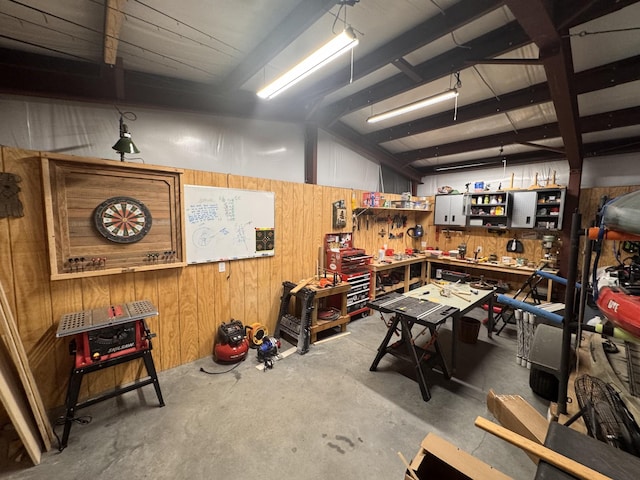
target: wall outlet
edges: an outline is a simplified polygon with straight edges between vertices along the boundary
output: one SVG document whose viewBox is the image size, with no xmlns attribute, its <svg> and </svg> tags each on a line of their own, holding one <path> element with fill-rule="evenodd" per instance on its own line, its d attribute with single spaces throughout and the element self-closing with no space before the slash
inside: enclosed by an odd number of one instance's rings
<svg viewBox="0 0 640 480">
<path fill-rule="evenodd" d="M 476 252 L 479 253 L 483 252 L 482 251 L 482 246 L 477 246 L 476 248 Z"/>
</svg>

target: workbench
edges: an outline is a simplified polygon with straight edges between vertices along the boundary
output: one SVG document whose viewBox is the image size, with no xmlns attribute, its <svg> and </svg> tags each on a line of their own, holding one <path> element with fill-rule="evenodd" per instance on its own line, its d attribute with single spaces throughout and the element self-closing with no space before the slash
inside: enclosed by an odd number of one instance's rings
<svg viewBox="0 0 640 480">
<path fill-rule="evenodd" d="M 377 295 L 376 282 L 377 274 L 386 272 L 396 269 L 402 269 L 403 281 L 395 285 L 384 288 L 385 293 L 402 289 L 402 292 L 408 292 L 411 286 L 415 284 L 421 285 L 425 283 L 428 274 L 426 261 L 428 256 L 422 254 L 419 254 L 398 260 L 393 257 L 386 257 L 381 261 L 376 261 L 368 265 L 372 273 L 372 277 L 370 287 L 370 300 L 375 300 Z M 411 265 L 420 264 L 420 274 L 416 277 L 411 277 Z"/>
<path fill-rule="evenodd" d="M 502 274 L 508 280 L 518 279 L 518 287 L 538 269 L 529 267 L 486 262 L 479 263 L 471 260 L 458 259 L 445 256 L 435 257 L 423 254 L 415 254 L 397 261 L 394 257 L 386 257 L 381 261 L 376 261 L 370 264 L 369 268 L 372 273 L 372 278 L 370 290 L 370 299 L 374 301 L 378 293 L 376 287 L 376 274 L 396 269 L 401 270 L 403 281 L 395 285 L 384 287 L 384 293 L 399 290 L 406 293 L 416 284 L 420 286 L 430 282 L 432 266 L 470 273 L 474 277 L 486 276 L 492 273 Z M 553 280 L 547 278 L 547 302 L 551 302 L 552 294 Z M 420 273 L 416 276 L 411 277 L 411 265 L 420 264 Z M 547 273 L 557 274 L 559 270 L 544 268 Z"/>
<path fill-rule="evenodd" d="M 350 318 L 347 309 L 347 294 L 351 288 L 351 284 L 347 282 L 341 282 L 324 287 L 320 287 L 316 281 L 307 283 L 303 288 L 295 288 L 296 284 L 287 281 L 283 283 L 283 291 L 278 320 L 274 333 L 277 337 L 281 331 L 297 339 L 298 353 L 303 354 L 307 352 L 309 345 L 316 342 L 318 333 L 339 326 L 341 332 L 345 332 Z M 324 319 L 318 317 L 318 312 L 323 309 L 334 309 L 338 314 L 336 318 Z"/>
<path fill-rule="evenodd" d="M 311 314 L 310 341 L 311 345 L 316 342 L 318 333 L 336 327 L 340 327 L 340 332 L 345 332 L 350 319 L 347 310 L 347 294 L 352 286 L 347 282 L 342 282 L 335 285 L 322 288 L 316 285 L 308 285 L 307 288 L 315 291 L 313 302 L 313 308 Z M 338 309 L 340 314 L 338 318 L 331 320 L 326 320 L 318 319 L 318 309 L 332 307 Z"/>
<path fill-rule="evenodd" d="M 532 275 L 538 269 L 530 267 L 487 262 L 477 263 L 473 261 L 442 256 L 440 257 L 430 257 L 426 260 L 428 264 L 425 282 L 431 280 L 431 266 L 434 265 L 439 267 L 442 266 L 457 271 L 463 271 L 470 274 L 475 277 L 485 276 L 489 273 L 497 273 L 505 275 L 512 275 L 521 278 L 520 283 L 524 283 L 525 279 Z M 551 303 L 552 293 L 553 280 L 547 278 L 547 296 L 546 301 Z M 558 270 L 545 268 L 544 271 L 554 274 L 558 274 Z"/>
</svg>

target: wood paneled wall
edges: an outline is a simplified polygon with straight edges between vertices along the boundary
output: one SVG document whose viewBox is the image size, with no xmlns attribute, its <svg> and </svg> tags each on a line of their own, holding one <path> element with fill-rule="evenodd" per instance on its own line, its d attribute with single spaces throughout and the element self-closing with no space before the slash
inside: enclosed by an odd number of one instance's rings
<svg viewBox="0 0 640 480">
<path fill-rule="evenodd" d="M 275 256 L 227 262 L 221 272 L 218 263 L 192 265 L 182 268 L 63 280 L 51 281 L 48 263 L 39 152 L 2 147 L 0 170 L 20 175 L 20 198 L 24 206 L 24 217 L 0 218 L 0 279 L 10 301 L 31 365 L 47 408 L 63 405 L 72 359 L 68 352 L 68 339 L 56 339 L 55 334 L 59 319 L 63 314 L 117 303 L 148 299 L 158 307 L 160 314 L 149 322 L 151 330 L 157 334 L 154 344 L 154 359 L 159 370 L 165 370 L 211 355 L 216 330 L 220 324 L 233 318 L 246 323 L 261 322 L 273 331 L 278 311 L 283 280 L 297 281 L 314 274 L 325 233 L 332 233 L 332 202 L 346 200 L 349 214 L 353 190 L 190 170 L 184 172 L 184 184 L 275 191 L 275 209 L 276 239 Z M 368 230 L 363 217 L 354 233 L 354 244 L 374 255 L 383 244 L 398 251 L 421 247 L 420 243 L 406 235 L 406 229 L 418 223 L 426 227 L 426 244 L 445 250 L 453 249 L 464 240 L 471 252 L 477 245 L 483 245 L 483 254 L 504 252 L 509 237 L 468 230 L 459 236 L 455 233 L 447 234 L 433 227 L 433 214 L 429 212 L 409 212 L 406 227 L 391 229 L 395 234 L 404 233 L 402 238 L 394 239 L 378 236 L 382 227 L 388 232 L 389 226 L 370 217 Z M 131 363 L 91 374 L 83 386 L 83 396 L 92 396 L 134 379 L 141 365 Z M 539 240 L 526 240 L 524 256 L 537 259 L 541 254 Z M 591 208 L 594 202 L 585 200 L 585 209 Z M 401 196 L 386 194 L 393 201 Z M 361 191 L 355 191 L 356 199 L 361 199 Z"/>
<path fill-rule="evenodd" d="M 296 281 L 313 275 L 325 233 L 333 232 L 331 203 L 341 199 L 350 204 L 352 190 L 189 170 L 184 172 L 184 183 L 188 184 L 270 191 L 275 192 L 276 256 L 227 262 L 224 271 L 220 271 L 218 262 L 164 270 L 51 281 L 49 274 L 39 152 L 3 147 L 0 170 L 21 176 L 20 198 L 24 206 L 24 217 L 0 218 L 0 279 L 9 299 L 37 381 L 47 407 L 63 405 L 72 359 L 68 352 L 68 339 L 55 338 L 58 321 L 63 314 L 117 303 L 148 299 L 158 307 L 160 315 L 149 320 L 149 326 L 158 336 L 153 340 L 155 365 L 161 371 L 211 355 L 216 330 L 220 324 L 234 318 L 246 323 L 261 322 L 272 332 L 275 326 L 283 280 Z M 89 375 L 83 386 L 83 396 L 92 396 L 133 379 L 141 366 L 131 363 Z"/>
<path fill-rule="evenodd" d="M 376 210 L 374 215 L 370 217 L 368 230 L 361 214 L 360 219 L 360 229 L 355 231 L 355 241 L 358 247 L 364 248 L 370 253 L 375 253 L 386 244 L 390 248 L 402 254 L 406 248 L 410 248 L 422 250 L 422 241 L 429 247 L 443 251 L 456 250 L 461 243 L 466 243 L 468 256 L 472 256 L 477 246 L 482 246 L 480 257 L 495 253 L 499 258 L 505 255 L 510 255 L 515 258 L 515 254 L 507 252 L 507 244 L 514 236 L 522 241 L 524 246 L 524 252 L 521 256 L 537 264 L 543 254 L 541 240 L 521 238 L 532 231 L 509 230 L 502 234 L 490 233 L 480 228 L 452 229 L 433 226 L 433 211 L 402 212 L 401 215 L 408 215 L 407 226 L 403 228 L 391 228 L 391 232 L 395 235 L 402 233 L 404 238 L 394 239 L 388 239 L 389 223 L 378 223 L 375 219 L 384 219 L 389 216 L 393 219 L 394 212 L 386 210 Z M 417 224 L 421 224 L 425 230 L 425 236 L 421 239 L 413 239 L 406 234 L 407 229 Z M 388 234 L 384 237 L 379 234 L 383 228 Z M 430 200 L 432 208 L 434 200 L 432 196 Z"/>
</svg>

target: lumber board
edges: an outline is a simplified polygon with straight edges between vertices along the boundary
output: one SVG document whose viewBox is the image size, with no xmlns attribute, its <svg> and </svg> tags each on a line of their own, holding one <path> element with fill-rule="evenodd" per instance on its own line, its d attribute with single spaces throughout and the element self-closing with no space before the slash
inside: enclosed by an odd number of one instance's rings
<svg viewBox="0 0 640 480">
<path fill-rule="evenodd" d="M 0 400 L 9 415 L 10 419 L 33 463 L 37 465 L 40 463 L 42 452 L 38 431 L 23 400 L 21 388 L 18 380 L 12 371 L 9 367 L 10 362 L 8 353 L 0 342 Z"/>
<path fill-rule="evenodd" d="M 216 314 L 213 300 L 217 293 L 214 288 L 214 279 L 213 272 L 214 266 L 217 267 L 217 263 L 204 263 L 196 265 L 198 290 L 199 293 L 197 301 L 198 317 L 197 328 L 198 332 L 197 336 L 198 340 L 198 357 L 202 358 L 212 353 L 213 341 L 216 331 Z"/>
<path fill-rule="evenodd" d="M 582 480 L 612 480 L 611 478 L 554 451 L 546 447 L 528 439 L 510 430 L 481 417 L 477 417 L 475 423 L 476 426 L 522 449 L 526 452 L 530 453 L 558 468 L 569 473 Z"/>
<path fill-rule="evenodd" d="M 10 310 L 7 298 L 1 283 L 0 285 L 0 333 L 2 336 L 6 347 L 16 369 L 27 399 L 41 436 L 44 447 L 47 452 L 51 447 L 51 442 L 54 437 L 52 427 L 47 415 L 45 407 L 36 382 L 29 365 L 29 361 L 22 343 L 19 334 L 15 320 Z"/>
</svg>

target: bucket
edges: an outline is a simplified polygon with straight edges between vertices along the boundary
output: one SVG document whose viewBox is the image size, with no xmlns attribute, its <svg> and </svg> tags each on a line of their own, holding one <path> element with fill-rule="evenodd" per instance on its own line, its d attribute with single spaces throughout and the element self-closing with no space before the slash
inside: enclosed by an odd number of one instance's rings
<svg viewBox="0 0 640 480">
<path fill-rule="evenodd" d="M 460 327 L 458 331 L 458 340 L 464 343 L 471 344 L 475 344 L 477 341 L 481 323 L 480 321 L 474 318 L 468 317 L 461 317 L 460 322 Z"/>
</svg>

